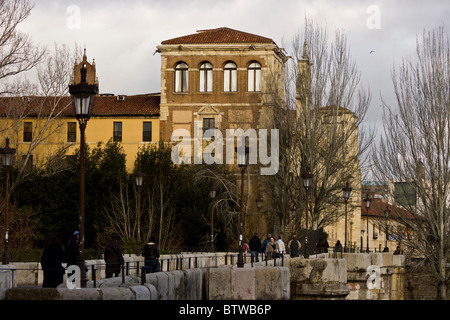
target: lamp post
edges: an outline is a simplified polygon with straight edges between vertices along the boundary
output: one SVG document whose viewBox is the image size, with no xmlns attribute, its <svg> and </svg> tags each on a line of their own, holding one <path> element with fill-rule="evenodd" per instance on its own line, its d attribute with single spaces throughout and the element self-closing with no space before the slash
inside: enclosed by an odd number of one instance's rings
<svg viewBox="0 0 450 320">
<path fill-rule="evenodd" d="M 241 172 L 241 202 L 240 225 L 239 246 L 239 250 L 237 267 L 240 268 L 244 267 L 243 252 L 243 245 L 242 245 L 244 230 L 244 182 L 245 172 L 248 166 L 249 162 L 249 148 L 245 145 L 245 151 L 243 155 L 242 152 L 238 152 L 238 148 L 236 148 L 237 154 L 237 159 Z"/>
<path fill-rule="evenodd" d="M 366 215 L 367 223 L 367 235 L 366 233 L 367 239 L 366 248 L 366 252 L 369 253 L 369 209 L 371 201 L 371 199 L 367 193 L 365 200 L 364 198 L 364 206 L 365 204 L 366 211 L 367 217 Z"/>
<path fill-rule="evenodd" d="M 345 206 L 345 239 L 344 248 L 344 252 L 347 252 L 347 216 L 348 212 L 347 208 L 348 204 L 348 201 L 350 197 L 352 189 L 349 185 L 349 183 L 347 182 L 345 187 L 342 189 L 344 194 Z"/>
<path fill-rule="evenodd" d="M 2 162 L 6 172 L 6 183 L 5 194 L 6 198 L 5 203 L 5 224 L 4 247 L 4 252 L 2 258 L 2 264 L 9 264 L 8 247 L 8 240 L 9 218 L 9 173 L 13 163 L 13 160 L 16 149 L 10 148 L 9 143 L 9 138 L 6 138 L 6 143 L 5 148 L 0 148 L 0 153 L 2 157 Z"/>
<path fill-rule="evenodd" d="M 212 185 L 210 189 L 209 195 L 211 199 L 211 252 L 214 252 L 214 208 L 213 201 L 216 196 L 216 186 L 214 185 Z"/>
<path fill-rule="evenodd" d="M 76 119 L 78 120 L 80 129 L 80 189 L 79 200 L 80 204 L 79 219 L 79 226 L 80 240 L 77 260 L 77 264 L 80 269 L 81 277 L 81 287 L 85 289 L 87 280 L 86 276 L 84 251 L 85 237 L 84 227 L 85 209 L 85 201 L 84 197 L 85 189 L 85 132 L 86 126 L 91 114 L 94 98 L 98 91 L 98 86 L 94 84 L 92 85 L 87 83 L 86 78 L 87 70 L 85 64 L 81 69 L 81 79 L 80 83 L 73 85 L 69 85 L 69 92 L 73 97 L 73 101 Z"/>
<path fill-rule="evenodd" d="M 140 232 L 140 211 L 141 193 L 143 182 L 144 176 L 145 176 L 143 172 L 142 172 L 139 167 L 138 170 L 134 173 L 135 181 L 136 186 L 138 195 L 137 200 L 138 200 L 137 207 L 137 251 L 136 255 L 140 255 L 140 241 L 141 237 Z"/>
<path fill-rule="evenodd" d="M 309 202 L 309 190 L 312 184 L 312 180 L 314 176 L 309 170 L 308 166 L 305 172 L 301 174 L 301 176 L 303 180 L 303 185 L 306 191 L 306 223 L 305 244 L 305 258 L 309 258 L 309 255 L 307 250 L 308 244 L 308 222 Z"/>
<path fill-rule="evenodd" d="M 263 200 L 259 194 L 255 201 L 256 203 L 256 205 L 258 213 L 258 217 L 259 217 L 263 202 Z M 257 225 L 257 233 L 259 233 L 259 222 Z"/>
<path fill-rule="evenodd" d="M 385 230 L 385 247 L 384 252 L 389 252 L 388 243 L 388 221 L 390 213 L 390 210 L 387 208 L 388 209 L 384 210 L 385 220 L 386 229 Z"/>
</svg>

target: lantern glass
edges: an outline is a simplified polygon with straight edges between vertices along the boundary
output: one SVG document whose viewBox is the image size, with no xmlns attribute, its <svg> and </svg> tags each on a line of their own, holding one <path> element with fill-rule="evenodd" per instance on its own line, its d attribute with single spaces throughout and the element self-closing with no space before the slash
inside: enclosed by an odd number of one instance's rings
<svg viewBox="0 0 450 320">
<path fill-rule="evenodd" d="M 263 201 L 259 196 L 256 200 L 256 204 L 258 209 L 260 209 L 262 206 Z"/>
<path fill-rule="evenodd" d="M 241 166 L 248 166 L 249 154 L 246 149 L 246 151 L 244 153 L 240 152 L 238 152 L 237 157 L 238 165 Z"/>
<path fill-rule="evenodd" d="M 342 189 L 344 193 L 344 199 L 347 200 L 349 199 L 351 194 L 352 188 L 350 187 L 348 182 L 347 181 L 346 187 Z"/>
<path fill-rule="evenodd" d="M 366 209 L 369 209 L 371 200 L 368 196 L 365 200 L 364 198 L 364 202 Z"/>
<path fill-rule="evenodd" d="M 141 171 L 137 171 L 135 174 L 135 182 L 137 187 L 142 187 L 143 183 L 144 175 Z"/>
<path fill-rule="evenodd" d="M 6 143 L 5 148 L 0 148 L 0 153 L 2 156 L 2 160 L 3 166 L 8 168 L 11 167 L 12 167 L 15 151 L 16 153 L 16 149 L 12 148 L 10 148 L 9 143 L 9 138 L 6 138 Z"/>
<path fill-rule="evenodd" d="M 213 187 L 210 191 L 210 198 L 213 199 L 214 199 L 216 195 L 216 191 Z"/>
<path fill-rule="evenodd" d="M 75 111 L 76 116 L 80 118 L 86 118 L 90 117 L 91 113 L 91 109 L 93 102 L 93 95 L 86 93 L 79 93 L 81 94 L 74 95 L 74 99 Z"/>
<path fill-rule="evenodd" d="M 309 188 L 313 185 L 312 184 L 313 175 L 308 173 L 303 175 L 303 184 L 305 188 Z"/>
<path fill-rule="evenodd" d="M 14 155 L 10 153 L 6 153 L 2 154 L 2 160 L 3 166 L 7 167 L 11 167 L 13 162 L 13 157 Z"/>
</svg>

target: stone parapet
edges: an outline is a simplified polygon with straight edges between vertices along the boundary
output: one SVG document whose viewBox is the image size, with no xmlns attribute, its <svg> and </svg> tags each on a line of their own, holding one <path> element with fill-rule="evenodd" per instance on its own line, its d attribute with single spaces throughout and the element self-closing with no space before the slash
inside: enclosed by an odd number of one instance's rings
<svg viewBox="0 0 450 320">
<path fill-rule="evenodd" d="M 290 275 L 289 268 L 285 267 L 262 267 L 256 266 L 252 268 L 250 267 L 238 268 L 235 266 L 226 266 L 218 268 L 209 268 L 205 274 L 206 278 L 206 300 L 286 300 L 290 299 Z"/>
<path fill-rule="evenodd" d="M 289 260 L 289 268 L 291 275 L 290 287 L 292 299 L 305 300 L 313 299 L 316 300 L 343 299 L 349 294 L 349 288 L 347 284 L 347 264 L 345 259 L 330 259 L 326 258 L 320 259 L 311 259 L 295 258 Z"/>
<path fill-rule="evenodd" d="M 11 264 L 6 264 L 8 265 L 0 265 L 0 289 L 7 289 L 16 287 L 17 283 L 17 270 L 16 266 Z"/>
</svg>

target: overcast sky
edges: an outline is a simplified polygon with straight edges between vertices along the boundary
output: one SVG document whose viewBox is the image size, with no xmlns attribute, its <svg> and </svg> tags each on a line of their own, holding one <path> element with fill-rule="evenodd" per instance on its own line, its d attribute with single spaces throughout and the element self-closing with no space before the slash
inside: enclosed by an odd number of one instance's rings
<svg viewBox="0 0 450 320">
<path fill-rule="evenodd" d="M 30 17 L 20 25 L 20 29 L 30 34 L 36 43 L 51 47 L 53 43 L 86 46 L 88 60 L 95 59 L 100 93 L 133 94 L 160 92 L 160 55 L 155 53 L 156 47 L 164 40 L 193 33 L 202 29 L 227 27 L 271 38 L 280 46 L 287 45 L 293 35 L 303 28 L 305 13 L 311 16 L 320 24 L 325 25 L 332 31 L 339 27 L 346 32 L 353 56 L 362 74 L 363 83 L 370 87 L 373 97 L 368 119 L 370 123 L 379 124 L 381 119 L 380 94 L 392 102 L 392 88 L 390 74 L 394 63 L 399 63 L 402 57 L 414 54 L 417 35 L 421 35 L 424 29 L 436 28 L 450 20 L 450 6 L 448 0 L 434 0 L 422 1 L 400 0 L 368 1 L 360 0 L 320 1 L 304 0 L 198 0 L 180 1 L 172 0 L 86 1 L 63 1 L 37 0 Z"/>
</svg>

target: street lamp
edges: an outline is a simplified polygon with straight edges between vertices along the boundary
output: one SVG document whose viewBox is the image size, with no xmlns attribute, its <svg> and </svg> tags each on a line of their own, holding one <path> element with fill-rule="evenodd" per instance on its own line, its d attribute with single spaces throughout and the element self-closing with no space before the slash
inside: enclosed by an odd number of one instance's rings
<svg viewBox="0 0 450 320">
<path fill-rule="evenodd" d="M 242 245 L 244 229 L 244 182 L 245 172 L 248 166 L 249 162 L 249 147 L 245 146 L 245 150 L 244 154 L 238 150 L 237 146 L 236 148 L 238 165 L 239 165 L 241 172 L 241 205 L 240 224 L 239 247 L 239 251 L 237 267 L 240 268 L 244 267 L 243 254 L 243 247 Z"/>
<path fill-rule="evenodd" d="M 2 157 L 2 162 L 6 172 L 6 185 L 5 194 L 6 198 L 5 205 L 5 224 L 4 247 L 4 252 L 2 258 L 2 264 L 9 264 L 8 247 L 8 240 L 9 218 L 9 173 L 13 163 L 13 160 L 16 149 L 10 148 L 9 143 L 9 138 L 6 138 L 6 143 L 5 148 L 0 148 L 0 153 Z"/>
<path fill-rule="evenodd" d="M 366 252 L 369 253 L 369 209 L 371 201 L 371 199 L 369 196 L 369 194 L 366 194 L 366 198 L 364 199 L 364 203 L 366 210 L 367 217 L 366 215 L 367 223 L 367 235 L 366 233 L 367 239 L 366 248 Z"/>
<path fill-rule="evenodd" d="M 143 181 L 145 174 L 138 167 L 138 170 L 134 173 L 135 181 L 136 186 L 138 194 L 137 213 L 137 219 L 138 217 L 137 226 L 137 255 L 140 255 L 140 238 L 141 240 L 140 231 L 140 211 L 141 193 L 143 182 Z"/>
<path fill-rule="evenodd" d="M 211 252 L 214 252 L 214 209 L 213 200 L 216 196 L 216 186 L 214 185 L 212 185 L 210 189 L 209 195 L 210 197 L 212 202 L 211 203 Z"/>
<path fill-rule="evenodd" d="M 80 192 L 79 199 L 80 203 L 79 222 L 79 229 L 80 237 L 79 250 L 77 260 L 77 264 L 80 269 L 81 275 L 81 287 L 85 289 L 87 280 L 86 276 L 84 250 L 85 237 L 84 226 L 85 204 L 84 196 L 85 190 L 85 132 L 86 126 L 91 114 L 94 98 L 98 91 L 98 86 L 95 84 L 88 84 L 86 80 L 87 69 L 84 63 L 81 69 L 81 79 L 80 83 L 73 85 L 69 85 L 69 93 L 73 96 L 73 100 L 75 115 L 79 123 L 80 131 Z"/>
<path fill-rule="evenodd" d="M 388 221 L 390 213 L 390 210 L 387 208 L 384 212 L 386 225 L 385 234 L 385 247 L 384 252 L 389 252 L 388 243 Z"/>
<path fill-rule="evenodd" d="M 347 211 L 348 201 L 349 199 L 351 194 L 352 188 L 350 187 L 348 182 L 347 182 L 345 187 L 342 189 L 344 194 L 345 206 L 345 239 L 344 248 L 344 252 L 347 252 L 347 215 L 348 209 Z"/>
<path fill-rule="evenodd" d="M 258 211 L 259 214 L 261 207 L 262 209 L 263 200 L 259 195 L 258 198 L 255 200 Z"/>
<path fill-rule="evenodd" d="M 308 242 L 308 222 L 309 202 L 309 189 L 311 188 L 312 184 L 312 180 L 314 176 L 309 170 L 308 166 L 305 172 L 301 174 L 301 176 L 303 180 L 303 185 L 306 191 L 306 223 L 305 244 L 305 258 L 309 258 L 309 255 L 307 250 Z"/>
</svg>

